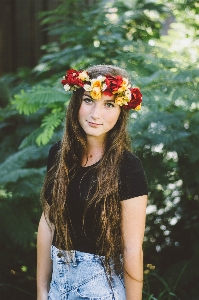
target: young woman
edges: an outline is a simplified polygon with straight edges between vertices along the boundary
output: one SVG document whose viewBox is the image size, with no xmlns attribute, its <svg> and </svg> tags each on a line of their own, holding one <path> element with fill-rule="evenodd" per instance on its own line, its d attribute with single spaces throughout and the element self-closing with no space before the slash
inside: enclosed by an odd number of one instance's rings
<svg viewBox="0 0 199 300">
<path fill-rule="evenodd" d="M 132 88 L 126 71 L 118 67 L 107 65 L 98 65 L 89 68 L 85 71 L 69 70 L 62 81 L 65 90 L 74 91 L 68 107 L 66 118 L 66 127 L 62 141 L 55 144 L 49 151 L 47 173 L 42 192 L 43 210 L 38 230 L 38 254 L 37 277 L 38 295 L 36 300 L 66 300 L 90 300 L 140 300 L 142 296 L 143 274 L 143 257 L 142 246 L 145 224 L 145 215 L 147 200 L 147 188 L 145 176 L 139 159 L 131 153 L 126 128 L 129 109 L 139 109 L 142 101 L 142 96 L 138 88 Z"/>
</svg>

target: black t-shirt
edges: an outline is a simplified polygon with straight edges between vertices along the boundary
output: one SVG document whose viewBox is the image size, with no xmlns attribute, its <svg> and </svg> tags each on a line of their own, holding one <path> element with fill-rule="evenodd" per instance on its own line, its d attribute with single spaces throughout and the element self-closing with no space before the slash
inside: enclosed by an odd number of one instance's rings
<svg viewBox="0 0 199 300">
<path fill-rule="evenodd" d="M 95 213 L 91 207 L 86 215 L 84 227 L 82 223 L 83 217 L 87 196 L 93 195 L 97 186 L 96 168 L 92 168 L 100 162 L 98 162 L 92 166 L 84 167 L 80 166 L 76 174 L 70 181 L 68 188 L 67 204 L 73 229 L 72 239 L 73 241 L 74 249 L 79 251 L 91 253 L 95 253 L 95 238 L 93 228 Z M 118 192 L 120 201 L 126 200 L 137 196 L 148 195 L 146 179 L 140 160 L 130 152 L 125 151 L 120 165 L 119 176 L 119 185 Z M 49 152 L 47 168 L 48 171 L 53 165 L 55 161 L 55 156 L 60 147 L 60 143 L 57 143 L 52 146 Z M 51 204 L 49 198 L 48 201 L 49 205 Z M 55 244 L 55 237 L 52 243 Z"/>
</svg>

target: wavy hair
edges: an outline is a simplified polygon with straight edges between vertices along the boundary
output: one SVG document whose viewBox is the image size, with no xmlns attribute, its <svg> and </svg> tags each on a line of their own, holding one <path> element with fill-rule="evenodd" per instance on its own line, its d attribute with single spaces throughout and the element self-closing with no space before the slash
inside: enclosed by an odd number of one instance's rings
<svg viewBox="0 0 199 300">
<path fill-rule="evenodd" d="M 96 213 L 94 222 L 94 226 L 96 234 L 96 254 L 105 255 L 105 264 L 110 271 L 109 265 L 110 257 L 114 263 L 116 271 L 121 269 L 120 257 L 123 251 L 123 247 L 121 229 L 121 212 L 120 201 L 118 193 L 119 181 L 119 169 L 124 150 L 130 150 L 130 144 L 126 129 L 127 125 L 128 111 L 122 108 L 119 117 L 115 125 L 107 134 L 105 144 L 105 150 L 101 160 L 94 168 L 97 175 L 97 188 L 94 194 L 87 199 L 84 213 L 83 224 L 88 210 L 92 205 L 95 209 Z M 66 123 L 61 146 L 56 156 L 56 161 L 53 167 L 47 173 L 41 195 L 44 210 L 46 217 L 54 227 L 56 232 L 56 247 L 69 250 L 74 250 L 73 247 L 70 216 L 67 207 L 67 191 L 71 178 L 77 171 L 82 162 L 83 157 L 87 154 L 87 144 L 86 135 L 79 123 L 78 116 L 84 90 L 81 88 L 74 92 L 69 103 L 66 115 Z M 118 75 L 129 78 L 129 76 L 126 71 L 118 67 L 109 65 L 97 65 L 86 69 L 91 79 L 101 75 L 109 74 L 113 76 Z M 46 203 L 47 193 L 45 192 L 51 188 L 51 203 L 50 208 Z"/>
</svg>

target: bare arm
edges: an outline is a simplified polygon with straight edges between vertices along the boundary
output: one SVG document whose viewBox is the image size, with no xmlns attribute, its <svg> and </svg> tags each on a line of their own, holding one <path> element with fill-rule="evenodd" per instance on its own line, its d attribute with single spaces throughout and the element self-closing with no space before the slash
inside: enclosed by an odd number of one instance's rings
<svg viewBox="0 0 199 300">
<path fill-rule="evenodd" d="M 37 300 L 47 300 L 48 298 L 48 293 L 52 272 L 52 263 L 50 251 L 51 247 L 52 239 L 52 233 L 50 228 L 45 219 L 44 214 L 42 214 L 39 224 L 38 230 L 37 243 Z"/>
<path fill-rule="evenodd" d="M 142 246 L 144 234 L 146 213 L 147 196 L 145 195 L 122 201 L 121 200 L 122 214 L 122 232 L 124 244 L 124 251 L 123 255 L 124 261 L 124 279 L 126 291 L 126 300 L 142 300 L 143 274 L 143 255 Z"/>
</svg>

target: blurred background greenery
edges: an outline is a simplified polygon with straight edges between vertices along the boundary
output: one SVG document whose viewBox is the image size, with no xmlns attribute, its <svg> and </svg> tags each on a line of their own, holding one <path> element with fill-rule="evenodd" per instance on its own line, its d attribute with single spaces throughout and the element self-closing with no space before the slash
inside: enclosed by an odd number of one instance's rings
<svg viewBox="0 0 199 300">
<path fill-rule="evenodd" d="M 132 76 L 134 86 L 139 86 L 143 94 L 143 110 L 130 113 L 129 128 L 134 152 L 142 161 L 147 174 L 149 185 L 149 205 L 147 209 L 147 222 L 144 248 L 145 258 L 145 283 L 143 300 L 162 299 L 198 300 L 199 296 L 199 172 L 199 103 L 198 99 L 199 83 L 199 3 L 191 0 L 139 0 L 82 0 L 44 0 L 1 1 L 1 24 L 0 49 L 2 62 L 0 66 L 0 137 L 1 144 L 0 153 L 0 250 L 0 296 L 2 300 L 36 299 L 35 275 L 36 271 L 36 240 L 38 221 L 41 214 L 39 195 L 46 168 L 46 162 L 49 146 L 61 138 L 65 111 L 69 97 L 64 92 L 60 81 L 68 68 L 83 69 L 94 64 L 115 64 L 126 68 Z M 11 20 L 5 17 L 9 15 L 16 17 Z M 5 34 L 6 30 L 10 30 L 10 34 Z M 12 29 L 7 25 L 12 22 Z M 15 25 L 21 23 L 17 30 Z"/>
</svg>

